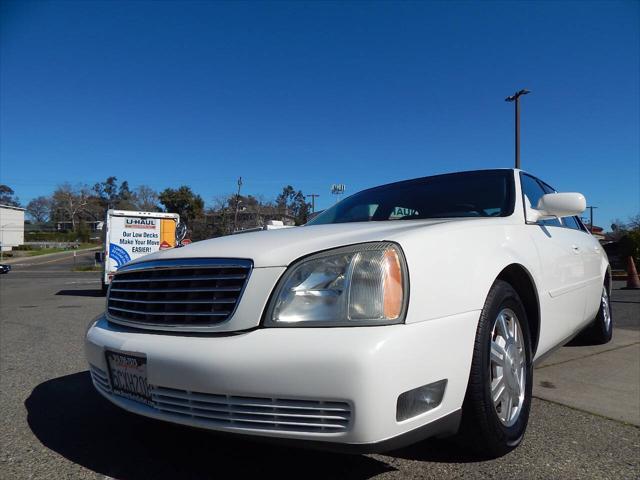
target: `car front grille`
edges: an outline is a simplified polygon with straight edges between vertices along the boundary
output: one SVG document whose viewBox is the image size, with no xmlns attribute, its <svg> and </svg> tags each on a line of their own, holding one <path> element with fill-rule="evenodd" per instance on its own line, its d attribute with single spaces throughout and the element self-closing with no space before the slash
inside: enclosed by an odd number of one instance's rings
<svg viewBox="0 0 640 480">
<path fill-rule="evenodd" d="M 315 433 L 338 433 L 347 431 L 350 427 L 352 416 L 352 409 L 349 403 L 340 401 L 298 399 L 266 398 L 200 393 L 170 388 L 151 386 L 152 401 L 149 407 L 170 417 L 198 419 L 213 427 L 233 427 L 252 430 L 261 430 Z M 99 391 L 108 396 L 113 395 L 107 373 L 91 364 L 90 370 L 94 385 Z"/>
<path fill-rule="evenodd" d="M 109 289 L 107 307 L 108 319 L 113 322 L 139 328 L 178 331 L 204 331 L 225 321 L 231 317 L 237 306 L 252 269 L 252 262 L 248 260 L 222 259 L 184 259 L 178 260 L 142 262 L 121 268 L 113 278 Z"/>
</svg>

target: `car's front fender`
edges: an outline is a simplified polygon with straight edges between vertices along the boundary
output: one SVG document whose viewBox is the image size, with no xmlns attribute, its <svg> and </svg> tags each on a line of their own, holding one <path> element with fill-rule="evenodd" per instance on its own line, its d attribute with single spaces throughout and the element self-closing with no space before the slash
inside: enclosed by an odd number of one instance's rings
<svg viewBox="0 0 640 480">
<path fill-rule="evenodd" d="M 540 263 L 537 250 L 524 230 L 518 225 L 472 225 L 461 228 L 431 228 L 427 234 L 421 235 L 415 232 L 398 239 L 407 259 L 410 279 L 410 299 L 407 319 L 407 323 L 419 322 L 475 310 L 482 309 L 490 288 L 502 270 L 513 264 L 522 265 L 529 273 L 534 285 L 540 285 Z M 540 292 L 536 286 L 538 297 Z"/>
</svg>

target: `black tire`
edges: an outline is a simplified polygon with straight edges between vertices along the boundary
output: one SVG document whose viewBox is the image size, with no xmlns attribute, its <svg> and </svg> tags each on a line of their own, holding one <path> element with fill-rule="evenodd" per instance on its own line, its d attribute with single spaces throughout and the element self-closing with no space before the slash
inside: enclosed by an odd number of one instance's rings
<svg viewBox="0 0 640 480">
<path fill-rule="evenodd" d="M 463 407 L 461 431 L 465 443 L 483 456 L 493 458 L 504 455 L 519 445 L 522 441 L 527 427 L 531 404 L 533 375 L 530 331 L 524 306 L 517 293 L 509 283 L 498 279 L 493 285 L 488 295 L 481 313 L 476 335 L 469 381 Z M 514 313 L 522 335 L 522 351 L 524 366 L 524 389 L 524 396 L 517 415 L 514 414 L 513 424 L 508 426 L 501 421 L 491 395 L 491 366 L 490 353 L 494 326 L 499 315 L 506 308 Z"/>
<path fill-rule="evenodd" d="M 596 316 L 592 323 L 588 326 L 576 337 L 576 341 L 581 345 L 600 345 L 608 343 L 612 339 L 613 325 L 613 318 L 609 294 L 610 293 L 605 282 L 603 287 L 603 291 L 601 296 L 600 307 Z M 609 321 L 607 321 L 607 311 Z"/>
</svg>

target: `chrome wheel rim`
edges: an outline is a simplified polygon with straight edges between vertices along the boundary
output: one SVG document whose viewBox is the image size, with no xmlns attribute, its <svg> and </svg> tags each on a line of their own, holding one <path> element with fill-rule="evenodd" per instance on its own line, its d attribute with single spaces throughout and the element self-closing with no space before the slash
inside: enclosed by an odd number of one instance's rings
<svg viewBox="0 0 640 480">
<path fill-rule="evenodd" d="M 496 413 L 501 423 L 508 427 L 514 425 L 518 419 L 525 399 L 526 383 L 526 353 L 524 347 L 524 339 L 517 315 L 513 310 L 506 308 L 499 312 L 492 328 L 490 358 L 490 391 Z"/>
<path fill-rule="evenodd" d="M 611 324 L 611 319 L 610 306 L 608 294 L 606 287 L 603 287 L 601 299 L 601 306 L 603 314 L 603 318 L 604 324 L 606 331 L 609 331 Z"/>
</svg>

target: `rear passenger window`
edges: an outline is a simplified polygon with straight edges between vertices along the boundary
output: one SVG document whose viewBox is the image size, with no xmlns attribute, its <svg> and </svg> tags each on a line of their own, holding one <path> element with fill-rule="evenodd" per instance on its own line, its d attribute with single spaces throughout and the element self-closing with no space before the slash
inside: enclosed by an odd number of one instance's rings
<svg viewBox="0 0 640 480">
<path fill-rule="evenodd" d="M 578 221 L 575 217 L 566 217 L 562 219 L 562 222 L 565 227 L 577 230 L 582 230 L 582 229 Z"/>
</svg>

